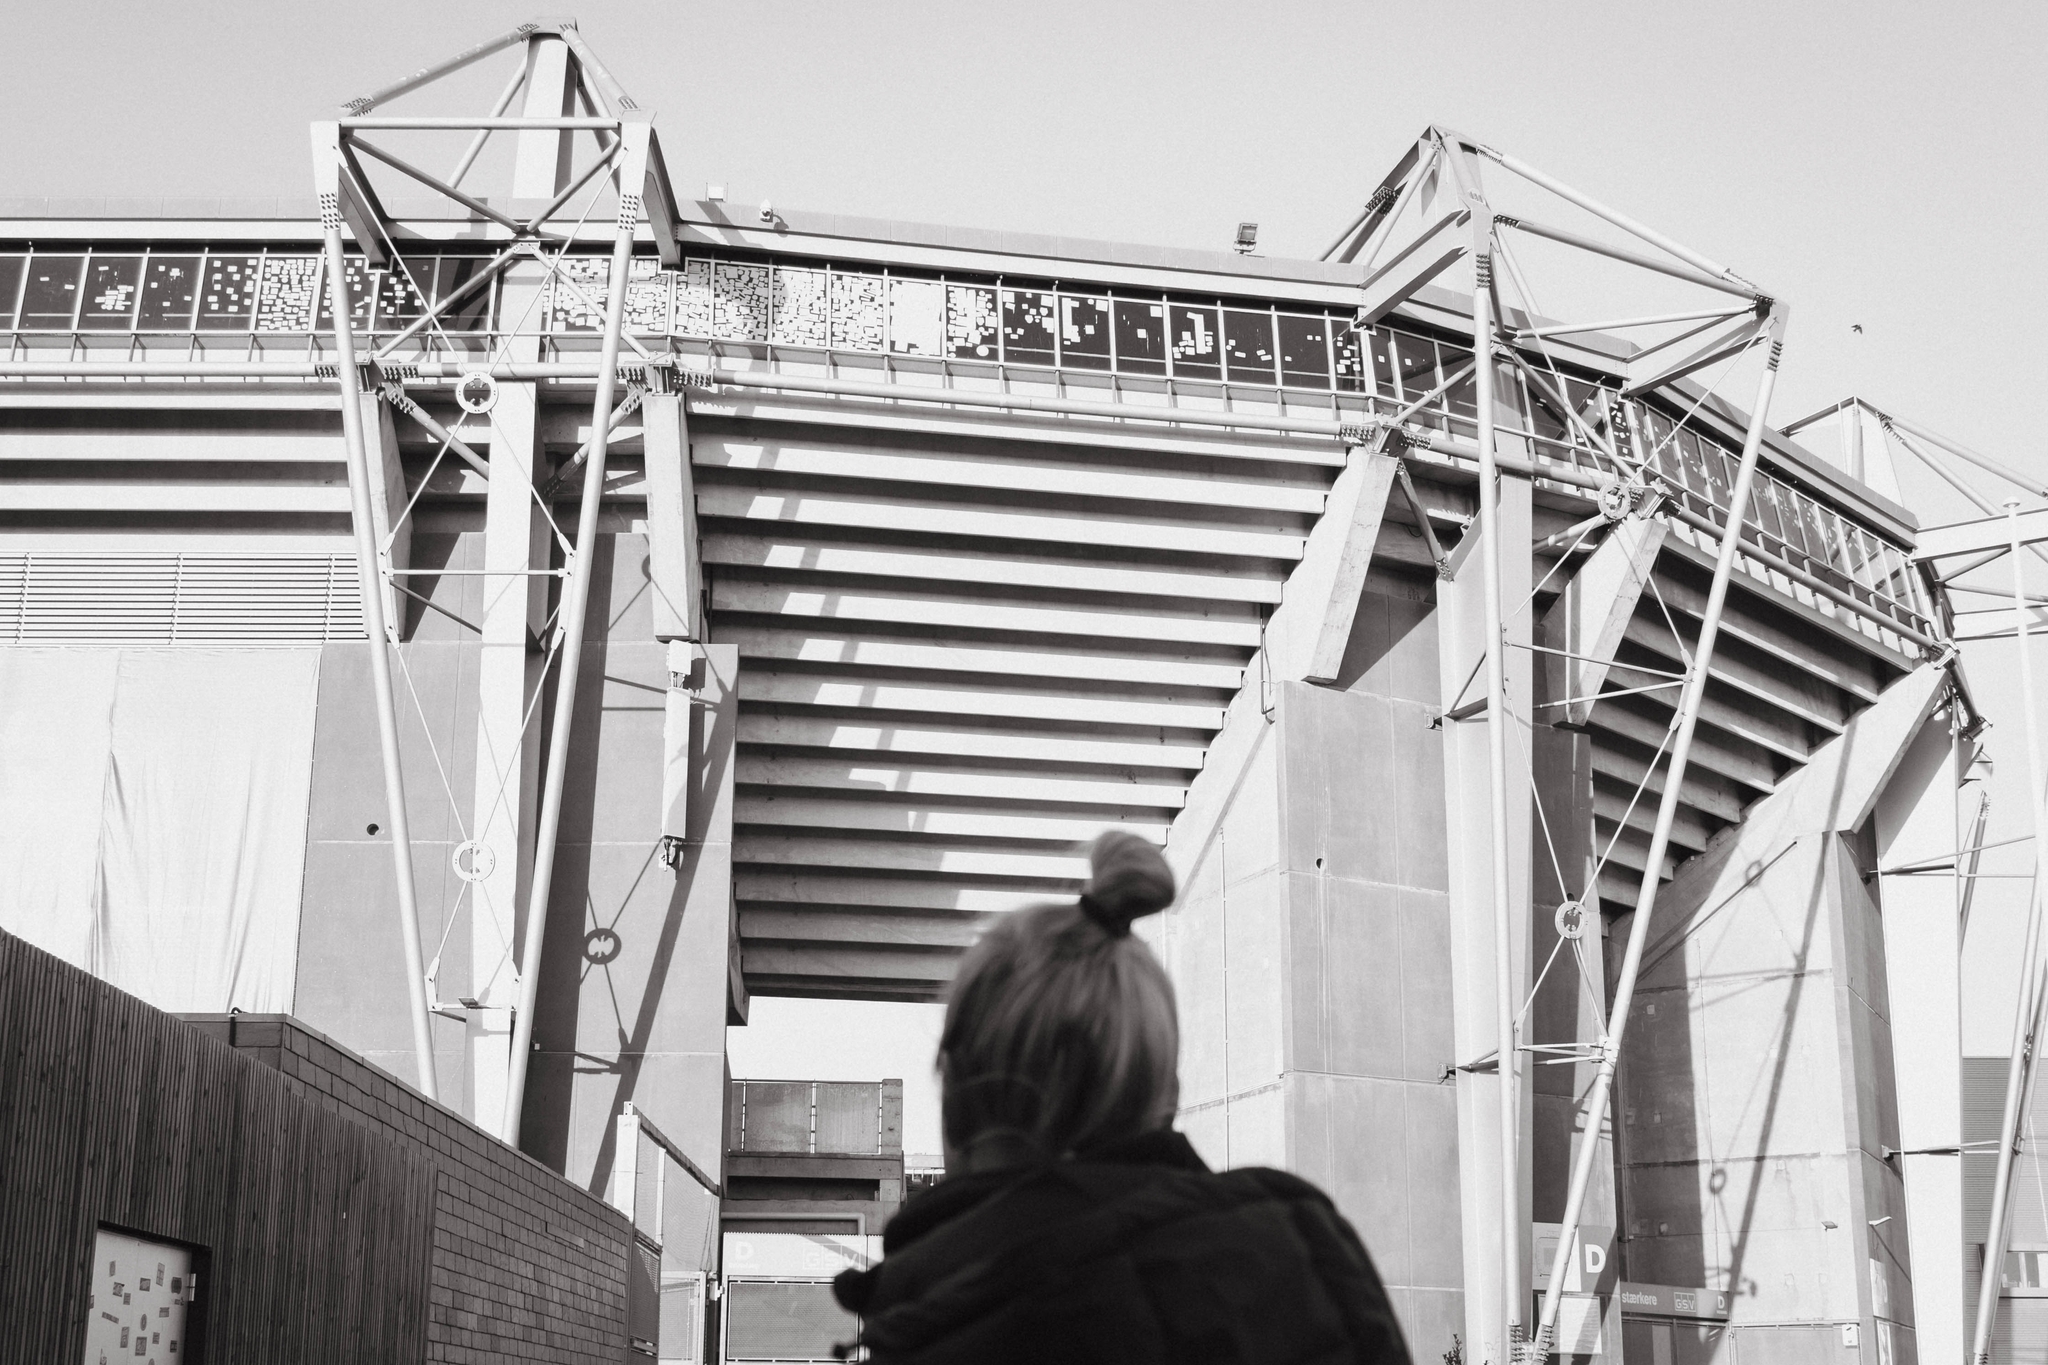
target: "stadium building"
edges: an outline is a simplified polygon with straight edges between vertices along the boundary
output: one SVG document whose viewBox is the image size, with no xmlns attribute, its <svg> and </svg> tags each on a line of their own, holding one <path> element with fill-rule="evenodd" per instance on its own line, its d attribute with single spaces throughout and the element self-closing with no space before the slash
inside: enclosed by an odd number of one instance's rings
<svg viewBox="0 0 2048 1365">
<path fill-rule="evenodd" d="M 777 1315 L 817 1318 L 828 1271 L 867 1254 L 904 1181 L 886 1084 L 822 1095 L 734 1083 L 724 1041 L 758 995 L 932 1001 L 989 917 L 1079 888 L 1085 839 L 1113 825 L 1165 842 L 1184 891 L 1151 935 L 1181 995 L 1183 1128 L 1213 1165 L 1284 1165 L 1330 1190 L 1381 1266 L 1418 1360 L 1498 1361 L 1543 1333 L 1557 1353 L 1635 1362 L 1953 1359 L 1972 1327 L 1984 1230 L 1966 1232 L 1959 996 L 1960 825 L 1981 729 L 1957 656 L 1958 618 L 1929 557 L 1979 549 L 1966 527 L 1930 550 L 1859 404 L 1787 435 L 1768 413 L 1787 309 L 1768 290 L 1469 137 L 1428 128 L 1321 260 L 1141 247 L 693 201 L 668 181 L 654 127 L 566 21 L 526 26 L 315 125 L 311 197 L 267 202 L 0 201 L 0 927 L 166 1012 L 287 1015 L 638 1220 L 664 1187 L 651 1266 L 690 1306 L 628 1336 L 658 1359 L 794 1358 L 807 1338 L 726 1340 L 703 1324 L 738 1245 Z M 1587 326 L 1546 318 L 1529 300 L 1542 251 L 1573 253 L 1681 299 Z M 481 60 L 510 77 L 488 115 L 432 113 L 434 77 Z"/>
</svg>

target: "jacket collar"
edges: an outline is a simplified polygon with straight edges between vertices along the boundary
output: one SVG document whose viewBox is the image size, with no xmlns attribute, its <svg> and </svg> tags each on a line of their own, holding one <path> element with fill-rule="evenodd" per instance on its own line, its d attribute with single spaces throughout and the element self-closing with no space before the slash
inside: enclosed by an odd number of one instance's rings
<svg viewBox="0 0 2048 1365">
<path fill-rule="evenodd" d="M 884 1230 L 884 1253 L 893 1254 L 934 1229 L 984 1203 L 988 1199 L 1032 1176 L 1057 1172 L 1070 1166 L 1099 1164 L 1151 1166 L 1199 1172 L 1209 1169 L 1182 1133 L 1171 1129 L 1160 1129 L 1084 1152 L 1064 1161 L 1037 1162 L 952 1176 L 905 1204 Z"/>
</svg>

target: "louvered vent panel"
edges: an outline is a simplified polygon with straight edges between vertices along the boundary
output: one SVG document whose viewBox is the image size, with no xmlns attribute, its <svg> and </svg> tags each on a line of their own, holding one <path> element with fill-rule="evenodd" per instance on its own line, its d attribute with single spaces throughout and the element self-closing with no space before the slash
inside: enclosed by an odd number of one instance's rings
<svg viewBox="0 0 2048 1365">
<path fill-rule="evenodd" d="M 16 644 L 281 644 L 364 638 L 361 608 L 353 556 L 313 554 L 101 553 L 0 552 L 0 641 Z"/>
</svg>

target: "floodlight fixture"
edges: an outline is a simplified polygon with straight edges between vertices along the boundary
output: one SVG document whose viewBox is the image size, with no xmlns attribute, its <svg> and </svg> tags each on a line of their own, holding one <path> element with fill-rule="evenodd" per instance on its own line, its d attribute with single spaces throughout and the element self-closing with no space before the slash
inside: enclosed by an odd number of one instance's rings
<svg viewBox="0 0 2048 1365">
<path fill-rule="evenodd" d="M 1257 222 L 1240 222 L 1237 226 L 1234 241 L 1234 248 L 1240 254 L 1251 254 L 1257 245 L 1258 227 Z"/>
</svg>

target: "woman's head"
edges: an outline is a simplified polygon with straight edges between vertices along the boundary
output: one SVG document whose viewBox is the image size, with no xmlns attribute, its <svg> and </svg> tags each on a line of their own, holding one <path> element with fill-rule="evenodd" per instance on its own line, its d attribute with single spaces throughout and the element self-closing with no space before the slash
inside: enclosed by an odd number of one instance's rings
<svg viewBox="0 0 2048 1365">
<path fill-rule="evenodd" d="M 1171 983 L 1151 951 L 1128 932 L 1133 919 L 1165 909 L 1174 897 L 1173 875 L 1156 847 L 1133 835 L 1112 831 L 1098 838 L 1090 853 L 1091 877 L 1077 902 L 1039 905 L 999 919 L 965 955 L 953 984 L 940 1045 L 944 1130 L 948 1147 L 965 1155 L 991 1143 L 1057 1158 L 1169 1125 L 1177 1104 L 1177 1016 Z"/>
</svg>

